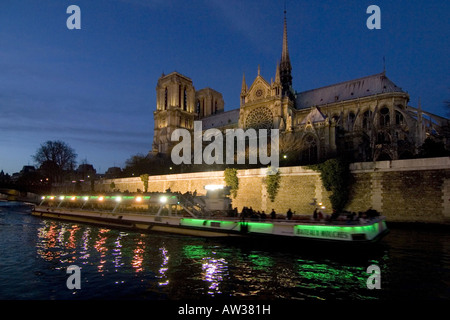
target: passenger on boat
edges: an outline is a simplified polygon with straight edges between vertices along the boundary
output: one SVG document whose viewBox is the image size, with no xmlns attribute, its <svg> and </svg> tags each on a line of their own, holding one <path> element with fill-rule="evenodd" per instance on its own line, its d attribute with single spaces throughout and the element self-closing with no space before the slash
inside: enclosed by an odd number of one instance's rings
<svg viewBox="0 0 450 320">
<path fill-rule="evenodd" d="M 245 218 L 244 219 L 249 216 L 249 209 L 245 206 L 244 206 L 241 213 L 241 218 Z"/>
<path fill-rule="evenodd" d="M 333 212 L 330 218 L 330 221 L 334 221 L 338 219 L 339 215 L 336 211 L 337 210 L 333 210 Z"/>
<path fill-rule="evenodd" d="M 276 213 L 274 209 L 272 209 L 271 214 L 271 219 L 276 219 Z"/>
<path fill-rule="evenodd" d="M 286 215 L 287 220 L 291 220 L 292 218 L 293 212 L 292 214 L 291 208 L 289 208 Z"/>
<path fill-rule="evenodd" d="M 349 221 L 353 221 L 357 220 L 357 216 L 355 212 L 350 212 L 352 213 L 347 216 L 347 217 Z"/>
<path fill-rule="evenodd" d="M 371 208 L 370 208 L 366 211 L 365 215 L 366 213 L 367 218 L 372 219 L 370 218 L 374 218 L 380 215 L 377 211 Z"/>
<path fill-rule="evenodd" d="M 319 210 L 318 215 L 318 220 L 321 221 L 324 219 L 323 213 Z"/>
<path fill-rule="evenodd" d="M 358 218 L 357 220 L 362 224 L 366 222 L 367 220 L 367 216 L 365 212 L 359 212 L 358 214 Z"/>
<path fill-rule="evenodd" d="M 252 209 L 250 219 L 253 221 L 258 221 L 260 217 L 260 215 L 259 211 L 253 211 Z"/>
<path fill-rule="evenodd" d="M 264 221 L 265 221 L 267 217 L 265 213 L 265 211 L 262 211 L 261 215 L 260 216 L 261 220 Z"/>
</svg>

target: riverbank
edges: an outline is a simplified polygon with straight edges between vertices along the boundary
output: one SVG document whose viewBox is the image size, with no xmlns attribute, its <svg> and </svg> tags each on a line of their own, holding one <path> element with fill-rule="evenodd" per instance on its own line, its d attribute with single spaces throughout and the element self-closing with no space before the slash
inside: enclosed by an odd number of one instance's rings
<svg viewBox="0 0 450 320">
<path fill-rule="evenodd" d="M 354 163 L 350 164 L 352 183 L 346 210 L 352 212 L 363 212 L 371 208 L 379 212 L 391 222 L 410 222 L 446 224 L 450 222 L 450 157 Z M 232 207 L 241 211 L 245 206 L 254 208 L 252 210 L 269 213 L 272 209 L 284 213 L 290 209 L 298 213 L 313 213 L 311 202 L 322 203 L 325 213 L 331 214 L 330 192 L 325 189 L 321 180 L 320 173 L 306 167 L 279 167 L 281 177 L 278 193 L 273 202 L 269 197 L 263 180 L 266 172 L 265 168 L 257 169 L 237 170 L 239 185 L 236 196 L 232 198 Z M 190 173 L 150 176 L 148 182 L 148 192 L 164 192 L 169 188 L 172 192 L 206 194 L 205 185 L 225 185 L 224 171 Z M 93 187 L 96 194 L 112 192 L 112 184 L 117 191 L 134 193 L 140 190 L 145 190 L 142 180 L 138 177 L 115 179 L 104 179 L 95 181 Z M 90 192 L 92 187 L 90 183 L 86 182 L 80 185 L 80 190 L 76 190 L 73 183 L 56 185 L 53 191 L 56 194 L 64 194 Z"/>
</svg>

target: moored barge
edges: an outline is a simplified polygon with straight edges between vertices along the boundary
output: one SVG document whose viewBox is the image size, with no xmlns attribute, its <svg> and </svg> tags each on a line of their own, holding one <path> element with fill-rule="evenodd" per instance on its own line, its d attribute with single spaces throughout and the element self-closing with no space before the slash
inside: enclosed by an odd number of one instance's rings
<svg viewBox="0 0 450 320">
<path fill-rule="evenodd" d="M 100 225 L 115 228 L 123 228 L 143 232 L 164 232 L 176 234 L 205 237 L 243 237 L 286 238 L 336 242 L 345 243 L 365 243 L 376 242 L 389 232 L 384 216 L 374 216 L 369 219 L 334 221 L 317 221 L 308 216 L 297 216 L 295 220 L 275 219 L 253 220 L 246 218 L 241 218 L 218 214 L 221 210 L 205 211 L 206 207 L 212 208 L 211 204 L 202 208 L 198 202 L 184 196 L 175 194 L 160 194 L 152 197 L 148 196 L 111 196 L 107 197 L 99 196 L 44 196 L 40 205 L 34 208 L 32 215 L 39 217 Z M 128 205 L 132 203 L 137 203 L 141 204 L 146 201 L 152 201 L 159 204 L 158 212 L 152 214 L 144 211 L 138 212 L 126 212 L 119 207 L 128 201 Z M 89 202 L 108 202 L 114 204 L 111 211 L 101 210 L 94 206 L 89 207 Z M 79 208 L 75 206 L 64 207 L 62 203 L 67 202 L 73 205 L 77 200 L 80 204 Z M 181 211 L 173 210 L 182 207 Z"/>
</svg>

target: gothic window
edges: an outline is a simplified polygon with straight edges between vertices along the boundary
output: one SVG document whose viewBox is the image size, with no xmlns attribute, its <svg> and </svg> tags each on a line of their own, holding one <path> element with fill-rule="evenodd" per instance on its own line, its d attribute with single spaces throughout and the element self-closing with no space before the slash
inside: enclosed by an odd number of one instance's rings
<svg viewBox="0 0 450 320">
<path fill-rule="evenodd" d="M 338 122 L 340 117 L 339 116 L 338 114 L 334 114 L 332 117 L 333 120 L 336 124 Z"/>
<path fill-rule="evenodd" d="M 384 127 L 389 126 L 390 122 L 390 112 L 388 108 L 386 107 L 385 107 L 380 110 L 380 114 L 379 123 L 381 127 Z"/>
<path fill-rule="evenodd" d="M 246 119 L 246 128 L 263 129 L 272 129 L 273 125 L 273 117 L 272 113 L 269 108 L 265 107 L 260 107 L 250 112 Z"/>
<path fill-rule="evenodd" d="M 312 135 L 308 135 L 304 140 L 304 148 L 302 154 L 302 161 L 304 164 L 308 164 L 315 163 L 318 161 L 318 149 L 316 140 Z"/>
<path fill-rule="evenodd" d="M 402 125 L 404 123 L 404 119 L 402 113 L 398 112 L 400 111 L 395 111 L 396 123 L 398 125 Z"/>
<path fill-rule="evenodd" d="M 183 106 L 183 110 L 186 111 L 187 109 L 187 94 L 186 87 L 184 87 L 184 91 Z"/>
<path fill-rule="evenodd" d="M 168 102 L 168 90 L 166 86 L 165 91 L 164 106 L 164 110 L 167 110 Z"/>
<path fill-rule="evenodd" d="M 350 112 L 348 116 L 348 129 L 350 132 L 353 128 L 356 116 L 355 115 L 353 112 Z"/>
<path fill-rule="evenodd" d="M 388 144 L 390 143 L 390 139 L 388 134 L 384 132 L 379 132 L 377 135 L 377 143 L 380 144 Z"/>
<path fill-rule="evenodd" d="M 197 100 L 196 105 L 196 113 L 199 114 L 200 114 L 200 102 L 201 101 Z"/>
<path fill-rule="evenodd" d="M 371 127 L 371 122 L 372 112 L 369 110 L 363 114 L 363 121 L 362 125 L 364 130 L 369 130 Z"/>
</svg>

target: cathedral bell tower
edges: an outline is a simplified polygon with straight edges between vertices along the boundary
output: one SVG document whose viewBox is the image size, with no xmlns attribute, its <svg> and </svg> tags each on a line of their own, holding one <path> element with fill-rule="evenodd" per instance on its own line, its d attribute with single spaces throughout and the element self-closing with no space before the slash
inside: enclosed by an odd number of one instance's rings
<svg viewBox="0 0 450 320">
<path fill-rule="evenodd" d="M 156 87 L 157 103 L 157 107 L 154 113 L 154 136 L 152 148 L 152 153 L 158 153 L 169 154 L 174 143 L 170 140 L 173 131 L 178 128 L 182 128 L 192 130 L 194 125 L 194 120 L 196 115 L 195 110 L 195 96 L 196 92 L 191 79 L 176 72 L 173 72 L 168 75 L 162 75 L 159 79 Z"/>
</svg>

